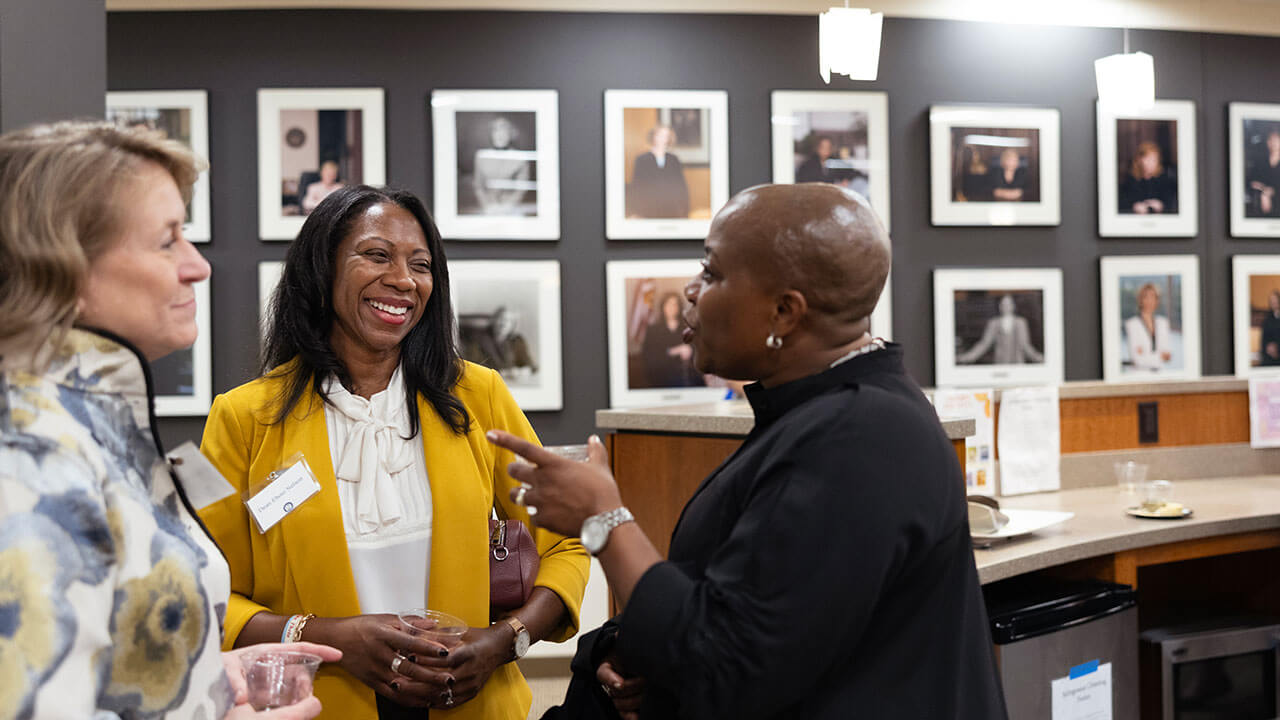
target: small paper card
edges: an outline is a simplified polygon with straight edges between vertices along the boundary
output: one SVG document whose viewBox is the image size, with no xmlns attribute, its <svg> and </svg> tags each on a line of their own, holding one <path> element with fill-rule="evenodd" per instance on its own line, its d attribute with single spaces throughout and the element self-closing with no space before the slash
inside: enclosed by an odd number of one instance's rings
<svg viewBox="0 0 1280 720">
<path fill-rule="evenodd" d="M 235 493 L 235 489 L 208 460 L 191 441 L 186 441 L 166 455 L 170 466 L 193 508 L 198 511 Z"/>
<path fill-rule="evenodd" d="M 244 502 L 260 533 L 264 533 L 320 490 L 320 485 L 300 453 L 290 458 L 282 468 L 269 474 L 266 479 L 248 490 Z"/>
<path fill-rule="evenodd" d="M 1249 378 L 1249 395 L 1251 448 L 1280 447 L 1280 376 L 1254 376 Z"/>
<path fill-rule="evenodd" d="M 1099 664 L 1098 659 L 1071 668 L 1067 677 L 1051 680 L 1052 707 L 1051 720 L 1112 720 L 1111 663 Z"/>
<path fill-rule="evenodd" d="M 997 435 L 997 446 L 1000 459 L 1000 486 L 1002 495 L 1058 490 L 1060 486 L 1060 424 L 1058 386 L 1038 386 L 1002 390 Z"/>
</svg>

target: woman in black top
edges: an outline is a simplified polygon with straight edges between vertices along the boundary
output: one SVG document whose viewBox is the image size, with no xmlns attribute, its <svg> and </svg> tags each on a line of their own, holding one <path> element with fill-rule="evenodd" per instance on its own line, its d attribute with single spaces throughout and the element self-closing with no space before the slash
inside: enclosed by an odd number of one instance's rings
<svg viewBox="0 0 1280 720">
<path fill-rule="evenodd" d="M 1174 214 L 1178 213 L 1177 196 L 1177 180 L 1172 171 L 1163 165 L 1159 146 L 1152 142 L 1143 142 L 1138 147 L 1129 171 L 1123 179 L 1120 186 L 1118 211 L 1123 214 Z"/>
<path fill-rule="evenodd" d="M 631 217 L 650 218 L 688 218 L 690 211 L 689 191 L 681 161 L 669 150 L 676 142 L 675 131 L 668 125 L 657 125 L 648 132 L 649 150 L 636 157 L 631 181 L 626 190 L 628 210 L 627 215 Z"/>
<path fill-rule="evenodd" d="M 665 561 L 624 509 L 599 439 L 591 438 L 589 463 L 570 462 L 503 433 L 490 433 L 490 440 L 536 463 L 511 469 L 528 487 L 513 492 L 513 499 L 538 508 L 537 524 L 575 535 L 599 558 L 623 613 L 579 644 L 575 680 L 568 701 L 606 703 L 641 718 L 946 718 L 950 720 L 998 720 L 1006 717 L 969 535 L 963 476 L 934 411 L 903 368 L 901 348 L 870 337 L 868 319 L 884 285 L 890 262 L 888 237 L 864 199 L 829 184 L 754 187 L 734 197 L 714 220 L 705 244 L 704 270 L 686 288 L 690 341 L 698 370 L 728 378 L 756 378 L 747 391 L 756 425 L 739 449 L 705 480 L 685 507 Z"/>
<path fill-rule="evenodd" d="M 681 303 L 678 294 L 670 293 L 661 298 L 659 318 L 647 327 L 641 351 L 647 383 L 646 387 L 656 388 L 701 386 L 706 383 L 691 365 L 692 350 L 683 340 L 683 333 L 687 326 L 681 316 Z"/>
<path fill-rule="evenodd" d="M 1264 366 L 1273 366 L 1280 365 L 1280 290 L 1274 290 L 1270 293 L 1268 301 L 1269 309 L 1261 324 L 1261 357 L 1260 364 Z"/>
</svg>

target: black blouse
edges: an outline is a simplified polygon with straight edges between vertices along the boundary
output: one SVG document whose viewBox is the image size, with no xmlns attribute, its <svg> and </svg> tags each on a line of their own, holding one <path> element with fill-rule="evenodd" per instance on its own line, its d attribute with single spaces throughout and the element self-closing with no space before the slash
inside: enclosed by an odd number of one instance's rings
<svg viewBox="0 0 1280 720">
<path fill-rule="evenodd" d="M 953 448 L 920 388 L 904 372 L 901 347 L 890 344 L 887 349 L 860 356 L 827 371 L 768 390 L 754 384 L 746 389 L 757 423 L 741 447 L 705 480 L 685 508 L 671 541 L 670 559 L 645 572 L 618 621 L 617 650 L 624 667 L 647 678 L 644 718 L 934 718 L 990 720 L 1006 717 L 968 530 L 964 483 Z"/>
</svg>

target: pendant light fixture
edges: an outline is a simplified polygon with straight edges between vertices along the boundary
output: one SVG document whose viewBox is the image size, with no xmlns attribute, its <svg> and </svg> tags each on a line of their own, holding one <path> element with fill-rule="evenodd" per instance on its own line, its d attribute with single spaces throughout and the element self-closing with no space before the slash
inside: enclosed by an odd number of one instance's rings
<svg viewBox="0 0 1280 720">
<path fill-rule="evenodd" d="M 874 13 L 864 8 L 848 8 L 847 1 L 844 8 L 834 7 L 819 15 L 819 69 L 821 78 L 829 84 L 832 73 L 847 75 L 851 80 L 873 81 L 877 78 L 883 20 L 883 13 Z"/>
<path fill-rule="evenodd" d="M 1127 27 L 1124 31 L 1124 52 L 1095 60 L 1095 68 L 1099 105 L 1114 113 L 1125 113 L 1140 112 L 1153 107 L 1155 99 L 1153 57 L 1145 52 L 1129 52 L 1129 32 Z"/>
</svg>

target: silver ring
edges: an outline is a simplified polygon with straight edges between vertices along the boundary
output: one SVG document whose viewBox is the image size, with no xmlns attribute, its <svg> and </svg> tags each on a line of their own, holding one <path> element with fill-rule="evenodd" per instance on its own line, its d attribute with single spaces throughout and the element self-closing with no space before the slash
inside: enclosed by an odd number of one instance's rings
<svg viewBox="0 0 1280 720">
<path fill-rule="evenodd" d="M 525 496 L 529 488 L 523 485 L 518 488 L 512 501 L 518 506 L 525 506 Z"/>
<path fill-rule="evenodd" d="M 612 697 L 613 692 L 611 687 L 604 683 L 599 684 L 606 696 Z"/>
<path fill-rule="evenodd" d="M 454 701 L 451 688 L 447 688 L 444 694 L 444 706 L 452 706 Z"/>
<path fill-rule="evenodd" d="M 405 658 L 401 655 L 397 654 L 395 658 L 391 661 L 390 668 L 393 673 L 399 673 L 399 669 L 402 663 Z"/>
</svg>

